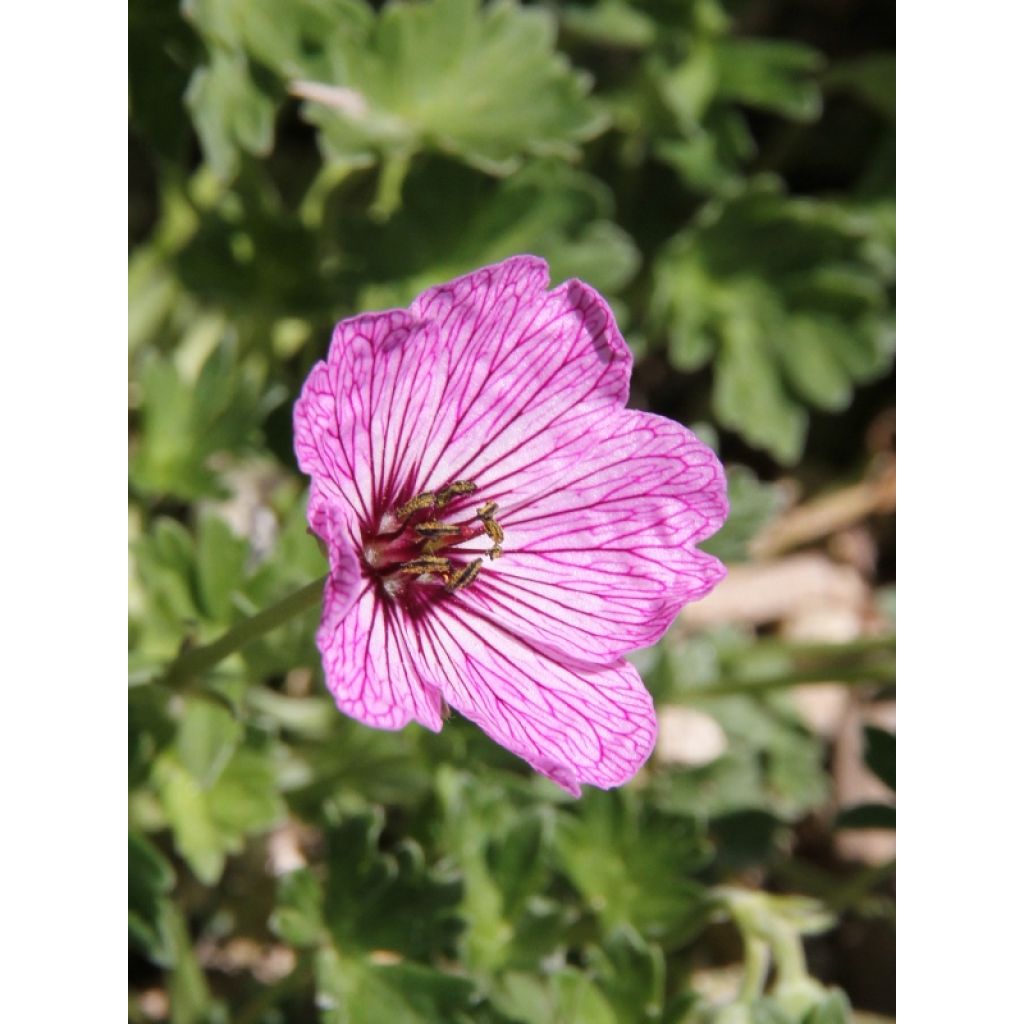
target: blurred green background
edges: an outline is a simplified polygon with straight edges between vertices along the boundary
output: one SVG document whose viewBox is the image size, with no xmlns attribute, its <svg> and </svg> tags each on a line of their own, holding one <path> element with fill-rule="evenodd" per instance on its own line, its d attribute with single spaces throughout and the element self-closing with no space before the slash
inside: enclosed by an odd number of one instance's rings
<svg viewBox="0 0 1024 1024">
<path fill-rule="evenodd" d="M 442 0 L 374 5 L 354 0 L 130 0 L 129 391 L 130 670 L 129 1015 L 133 1021 L 559 1024 L 805 1024 L 878 1019 L 894 1012 L 895 622 L 893 353 L 895 116 L 894 4 L 867 0 L 724 2 L 704 0 L 521 4 Z M 304 483 L 292 458 L 290 406 L 340 317 L 406 302 L 422 288 L 520 251 L 547 257 L 554 281 L 580 276 L 608 295 L 636 358 L 631 403 L 695 426 L 728 464 L 733 516 L 708 547 L 730 564 L 729 579 L 635 660 L 658 704 L 662 735 L 653 760 L 627 788 L 573 801 L 458 718 L 438 737 L 417 728 L 379 734 L 342 717 L 322 690 L 312 611 L 174 689 L 160 684 L 161 671 L 183 646 L 203 642 L 324 573 L 323 559 L 304 527 Z"/>
</svg>

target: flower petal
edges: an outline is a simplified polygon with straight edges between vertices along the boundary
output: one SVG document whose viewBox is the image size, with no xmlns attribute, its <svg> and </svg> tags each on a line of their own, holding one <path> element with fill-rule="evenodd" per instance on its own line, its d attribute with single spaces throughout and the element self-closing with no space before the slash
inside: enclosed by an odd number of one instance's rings
<svg viewBox="0 0 1024 1024">
<path fill-rule="evenodd" d="M 497 741 L 577 797 L 582 783 L 609 789 L 630 780 L 652 751 L 657 729 L 652 701 L 633 666 L 622 660 L 600 668 L 560 662 L 517 636 L 452 605 L 440 605 L 437 614 L 414 623 L 420 640 L 420 675 L 439 688 L 445 700 Z"/>
<path fill-rule="evenodd" d="M 322 656 L 326 682 L 340 710 L 364 723 L 382 729 L 402 729 L 412 718 L 436 732 L 442 727 L 440 696 L 436 689 L 423 686 L 393 609 L 378 598 L 373 583 L 361 578 L 359 562 L 348 531 L 349 525 L 327 506 L 321 505 L 331 569 L 325 588 L 321 622 L 317 634 L 317 644 Z"/>
<path fill-rule="evenodd" d="M 432 371 L 437 345 L 437 329 L 416 319 L 404 310 L 355 317 L 337 324 L 327 361 L 316 364 L 307 379 L 294 410 L 295 447 L 300 468 L 314 478 L 328 499 L 345 505 L 360 522 L 372 524 L 403 487 L 419 458 L 423 411 L 436 403 L 444 382 Z"/>
<path fill-rule="evenodd" d="M 595 416 L 622 408 L 628 395 L 632 358 L 606 303 L 594 289 L 574 279 L 547 293 L 547 266 L 535 257 L 516 257 L 422 294 L 411 307 L 413 313 L 436 324 L 441 348 L 436 372 L 446 381 L 444 391 L 432 412 L 430 429 L 422 436 L 421 486 L 432 489 L 451 479 L 473 479 L 483 492 L 543 459 L 569 438 L 582 436 Z"/>
<path fill-rule="evenodd" d="M 313 367 L 294 411 L 295 445 L 301 469 L 322 482 L 327 495 L 347 504 L 362 523 L 375 523 L 383 511 L 420 491 L 436 489 L 455 479 L 474 479 L 481 489 L 506 481 L 591 427 L 592 417 L 625 405 L 632 359 L 606 303 L 591 287 L 573 280 L 547 293 L 547 264 L 532 256 L 515 257 L 421 294 L 409 310 L 360 316 L 338 323 L 327 360 Z"/>
<path fill-rule="evenodd" d="M 498 516 L 505 531 L 504 556 L 487 566 L 474 586 L 458 593 L 461 602 L 507 628 L 567 657 L 604 663 L 658 640 L 684 605 L 705 595 L 724 576 L 724 566 L 695 545 L 719 529 L 728 514 L 724 473 L 716 455 L 688 430 L 670 419 L 624 409 L 613 416 L 594 420 L 591 432 L 517 475 L 514 492 L 488 491 L 500 503 Z"/>
</svg>

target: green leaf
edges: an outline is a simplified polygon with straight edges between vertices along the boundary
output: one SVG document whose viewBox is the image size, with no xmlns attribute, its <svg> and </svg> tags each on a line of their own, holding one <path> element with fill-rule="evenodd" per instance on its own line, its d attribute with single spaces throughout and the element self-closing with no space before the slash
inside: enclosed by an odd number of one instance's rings
<svg viewBox="0 0 1024 1024">
<path fill-rule="evenodd" d="M 603 945 L 591 947 L 587 954 L 587 962 L 594 970 L 601 988 L 621 1021 L 659 1020 L 662 1012 L 665 994 L 666 973 L 664 953 L 659 945 L 645 942 L 633 928 L 626 926 L 614 930 Z"/>
<path fill-rule="evenodd" d="M 564 29 L 576 37 L 591 43 L 629 49 L 645 49 L 657 39 L 658 26 L 655 20 L 633 6 L 626 0 L 599 0 L 596 4 L 589 6 L 568 5 L 561 13 L 561 22 Z"/>
<path fill-rule="evenodd" d="M 801 1024 L 848 1024 L 853 1019 L 849 1002 L 843 993 L 835 989 L 831 989 L 822 1001 L 810 1009 L 802 1019 Z"/>
<path fill-rule="evenodd" d="M 182 11 L 209 45 L 250 53 L 255 60 L 284 76 L 298 75 L 317 50 L 317 44 L 333 33 L 352 29 L 366 30 L 372 22 L 373 10 L 362 0 L 292 0 L 285 6 L 277 0 L 185 0 Z"/>
<path fill-rule="evenodd" d="M 173 968 L 170 974 L 168 992 L 171 1010 L 171 1024 L 204 1024 L 220 1019 L 213 1016 L 214 1006 L 204 972 L 198 961 L 184 916 L 178 907 L 174 906 L 169 912 L 169 931 L 173 948 Z"/>
<path fill-rule="evenodd" d="M 130 128 L 144 139 L 162 159 L 169 161 L 184 159 L 190 137 L 190 123 L 180 100 L 186 88 L 196 45 L 174 5 L 154 3 L 149 0 L 130 0 L 128 7 L 129 52 L 132 56 L 128 64 Z"/>
<path fill-rule="evenodd" d="M 172 961 L 173 951 L 167 913 L 169 904 L 167 898 L 174 884 L 173 868 L 156 847 L 140 833 L 130 830 L 128 840 L 128 928 L 130 943 L 143 950 L 155 963 L 166 966 Z"/>
<path fill-rule="evenodd" d="M 346 239 L 346 276 L 353 284 L 358 308 L 377 308 L 404 304 L 426 287 L 514 254 L 530 252 L 548 259 L 553 282 L 579 276 L 604 292 L 617 293 L 639 269 L 639 255 L 630 237 L 610 220 L 612 199 L 606 188 L 593 178 L 557 163 L 535 164 L 508 180 L 496 181 L 444 160 L 424 161 L 409 177 L 404 208 L 383 226 L 350 204 L 333 204 L 326 212 L 331 232 Z"/>
<path fill-rule="evenodd" d="M 881 114 L 894 122 L 896 115 L 896 62 L 894 53 L 876 53 L 834 64 L 829 70 L 824 83 L 832 89 L 853 94 Z"/>
<path fill-rule="evenodd" d="M 771 329 L 758 322 L 756 313 L 737 302 L 729 319 L 720 325 L 721 350 L 715 364 L 715 375 L 712 396 L 716 415 L 722 424 L 735 430 L 755 446 L 766 449 L 785 465 L 795 462 L 802 451 L 808 420 L 805 410 L 788 396 L 773 364 L 773 354 L 764 342 Z M 774 310 L 769 307 L 768 317 L 774 321 Z"/>
<path fill-rule="evenodd" d="M 793 656 L 773 645 L 756 643 L 750 635 L 733 627 L 688 637 L 683 644 L 670 633 L 659 645 L 659 659 L 652 677 L 660 703 L 684 703 L 712 715 L 725 732 L 727 749 L 710 764 L 685 770 L 668 770 L 652 779 L 657 805 L 669 812 L 699 814 L 717 818 L 743 811 L 764 811 L 781 820 L 796 820 L 826 799 L 830 784 L 821 740 L 807 730 L 784 693 L 701 698 L 702 689 L 725 681 L 740 682 L 774 677 L 794 670 Z M 742 859 L 742 849 L 728 852 Z"/>
<path fill-rule="evenodd" d="M 460 926 L 454 913 L 462 889 L 458 880 L 428 866 L 421 846 L 410 838 L 385 851 L 379 847 L 383 820 L 380 814 L 369 812 L 350 817 L 327 834 L 327 851 L 329 871 L 324 898 L 324 919 L 339 949 L 387 949 L 413 956 L 436 955 L 451 948 Z"/>
<path fill-rule="evenodd" d="M 284 805 L 278 792 L 276 773 L 266 752 L 248 747 L 242 747 L 234 755 L 209 791 L 209 809 L 215 822 L 225 835 L 240 837 L 265 831 L 284 817 Z"/>
<path fill-rule="evenodd" d="M 233 609 L 233 595 L 241 585 L 250 548 L 246 540 L 237 536 L 224 521 L 209 515 L 200 520 L 197 537 L 196 552 L 196 564 L 199 596 L 208 617 L 219 622 L 230 622 Z"/>
<path fill-rule="evenodd" d="M 273 931 L 289 944 L 299 948 L 315 947 L 321 942 L 324 932 L 322 887 L 311 870 L 304 868 L 287 873 L 279 880 L 278 903 L 270 922 Z"/>
<path fill-rule="evenodd" d="M 805 404 L 837 411 L 849 405 L 854 385 L 885 372 L 892 360 L 891 255 L 893 251 L 888 209 L 882 205 L 859 207 L 783 196 L 771 182 L 763 181 L 730 199 L 709 203 L 691 226 L 668 243 L 656 262 L 651 310 L 655 325 L 667 340 L 670 360 L 681 369 L 691 370 L 714 360 L 713 406 L 719 421 L 786 464 L 795 462 L 802 451 L 808 420 Z"/>
<path fill-rule="evenodd" d="M 266 156 L 272 147 L 275 103 L 261 88 L 252 77 L 246 57 L 241 53 L 214 48 L 209 65 L 196 70 L 186 92 L 186 103 L 192 115 L 207 162 L 217 177 L 229 181 L 238 171 L 240 150 L 258 156 Z"/>
<path fill-rule="evenodd" d="M 242 726 L 225 707 L 203 698 L 188 699 L 176 740 L 177 755 L 182 765 L 202 788 L 209 788 L 218 778 L 233 754 L 242 736 Z"/>
<path fill-rule="evenodd" d="M 425 148 L 450 154 L 490 174 L 506 175 L 519 168 L 526 155 L 576 158 L 580 143 L 603 128 L 603 120 L 585 98 L 590 83 L 555 50 L 555 22 L 548 11 L 498 2 L 482 8 L 477 0 L 429 0 L 420 4 L 394 3 L 381 10 L 372 26 L 333 34 L 327 42 L 326 57 L 332 69 L 329 80 L 320 84 L 336 89 L 335 93 L 306 88 L 306 116 L 319 127 L 326 157 L 345 162 L 372 156 L 397 173 L 378 194 L 377 215 L 387 216 L 397 207 L 400 183 L 412 155 Z"/>
<path fill-rule="evenodd" d="M 276 778 L 272 767 L 261 752 L 244 747 L 237 750 L 211 788 L 205 789 L 170 750 L 161 755 L 154 767 L 154 779 L 164 812 L 174 834 L 175 846 L 202 883 L 210 885 L 219 880 L 227 855 L 241 851 L 245 836 L 266 830 L 283 816 L 284 808 L 276 788 Z"/>
<path fill-rule="evenodd" d="M 420 802 L 430 790 L 432 780 L 427 776 L 408 741 L 407 735 L 372 730 L 341 715 L 332 701 L 325 696 L 316 700 L 322 711 L 310 713 L 313 728 L 323 726 L 323 734 L 302 744 L 301 756 L 308 773 L 289 794 L 289 801 L 303 816 L 318 817 L 341 793 L 357 791 L 367 800 L 401 806 L 413 805 Z M 278 723 L 289 729 L 297 729 L 302 723 L 294 721 L 294 710 L 280 707 L 289 698 L 280 698 L 273 711 Z M 258 707 L 269 713 L 269 708 L 261 696 Z"/>
<path fill-rule="evenodd" d="M 608 931 L 625 924 L 669 947 L 686 940 L 702 922 L 705 909 L 704 889 L 693 877 L 708 857 L 701 832 L 692 818 L 656 813 L 638 805 L 628 793 L 591 793 L 581 801 L 579 814 L 564 813 L 559 820 L 556 840 L 561 866 Z"/>
<path fill-rule="evenodd" d="M 438 773 L 437 786 L 442 805 L 445 844 L 457 859 L 463 882 L 460 911 L 467 925 L 461 943 L 466 961 L 473 970 L 495 975 L 504 967 L 532 960 L 544 951 L 557 949 L 573 911 L 542 897 L 551 876 L 552 816 L 548 807 L 524 806 L 510 799 L 507 788 L 444 767 Z"/>
<path fill-rule="evenodd" d="M 328 1024 L 448 1024 L 469 1010 L 474 991 L 473 982 L 410 962 L 388 966 L 376 966 L 342 953 L 332 947 L 326 947 L 318 954 L 316 966 L 318 1006 L 324 1011 L 322 1019 Z"/>
<path fill-rule="evenodd" d="M 617 1024 L 617 1018 L 610 1004 L 592 980 L 580 971 L 564 968 L 546 978 L 514 971 L 505 974 L 492 996 L 495 1007 L 515 1021 L 524 1024 L 542 1021 L 548 1021 L 559 1024 Z"/>
<path fill-rule="evenodd" d="M 872 772 L 892 790 L 896 790 L 896 741 L 894 733 L 872 726 L 865 726 L 864 731 L 865 753 L 865 762 Z"/>
<path fill-rule="evenodd" d="M 816 50 L 792 41 L 732 37 L 721 40 L 715 48 L 718 94 L 720 98 L 772 111 L 799 121 L 813 120 L 821 113 L 821 97 L 817 82 L 811 77 L 824 68 L 824 59 Z"/>
<path fill-rule="evenodd" d="M 175 847 L 201 882 L 208 885 L 215 883 L 222 873 L 228 844 L 221 835 L 210 813 L 205 794 L 200 785 L 175 757 L 164 754 L 154 766 L 154 779 L 164 812 L 174 834 Z"/>
<path fill-rule="evenodd" d="M 550 817 L 542 812 L 526 810 L 505 829 L 498 830 L 487 848 L 488 867 L 502 895 L 504 915 L 511 921 L 518 918 L 544 873 L 544 853 L 550 839 Z"/>
<path fill-rule="evenodd" d="M 235 345 L 225 343 L 214 349 L 202 365 L 197 377 L 191 380 L 172 361 L 156 355 L 147 356 L 137 376 L 142 398 L 139 427 L 129 465 L 131 485 L 148 495 L 172 495 L 186 499 L 221 493 L 220 482 L 208 464 L 210 456 L 224 451 L 240 452 L 252 447 L 258 437 L 259 425 L 266 414 L 284 395 L 277 391 L 264 389 L 265 368 L 254 361 L 240 361 Z"/>
</svg>

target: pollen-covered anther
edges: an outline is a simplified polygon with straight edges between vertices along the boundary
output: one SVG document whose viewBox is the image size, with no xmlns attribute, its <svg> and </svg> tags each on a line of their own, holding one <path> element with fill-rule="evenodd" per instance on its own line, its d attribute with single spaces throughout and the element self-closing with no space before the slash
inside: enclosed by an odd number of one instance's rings
<svg viewBox="0 0 1024 1024">
<path fill-rule="evenodd" d="M 476 517 L 486 522 L 486 521 L 493 518 L 494 514 L 498 511 L 498 504 L 493 501 L 489 501 L 476 510 Z"/>
<path fill-rule="evenodd" d="M 483 562 L 483 558 L 477 558 L 450 576 L 446 583 L 446 589 L 451 593 L 469 586 L 478 576 Z"/>
<path fill-rule="evenodd" d="M 413 575 L 436 574 L 446 576 L 451 573 L 452 565 L 448 558 L 437 556 L 426 555 L 404 563 L 398 568 L 401 573 Z"/>
<path fill-rule="evenodd" d="M 477 484 L 472 481 L 464 480 L 462 481 L 455 481 L 439 490 L 436 495 L 436 503 L 438 508 L 443 507 L 452 501 L 455 497 L 473 494 L 478 490 Z"/>
<path fill-rule="evenodd" d="M 489 538 L 493 541 L 495 545 L 500 545 L 504 540 L 504 533 L 503 529 L 497 521 L 493 519 L 484 519 L 483 522 L 484 529 Z"/>
<path fill-rule="evenodd" d="M 438 496 L 431 492 L 424 492 L 417 495 L 401 506 L 394 510 L 394 515 L 400 520 L 405 520 L 418 511 L 435 507 L 438 501 Z"/>
<path fill-rule="evenodd" d="M 459 536 L 462 532 L 460 527 L 435 520 L 429 520 L 416 526 L 414 531 L 422 537 L 430 539 Z"/>
</svg>

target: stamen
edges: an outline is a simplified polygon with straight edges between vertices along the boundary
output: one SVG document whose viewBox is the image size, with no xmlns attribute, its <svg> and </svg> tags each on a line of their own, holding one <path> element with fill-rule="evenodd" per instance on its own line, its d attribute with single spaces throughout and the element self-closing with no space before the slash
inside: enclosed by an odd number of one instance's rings
<svg viewBox="0 0 1024 1024">
<path fill-rule="evenodd" d="M 480 571 L 483 561 L 481 558 L 477 558 L 450 577 L 446 584 L 446 588 L 450 593 L 464 588 L 470 585 L 477 577 Z"/>
<path fill-rule="evenodd" d="M 423 556 L 402 564 L 399 568 L 402 573 L 417 575 L 434 573 L 447 574 L 451 572 L 451 563 L 448 558 L 433 556 Z"/>
<path fill-rule="evenodd" d="M 460 527 L 434 520 L 429 520 L 415 527 L 416 532 L 421 536 L 428 538 L 440 538 L 460 535 L 461 531 Z"/>
<path fill-rule="evenodd" d="M 460 591 L 475 582 L 486 558 L 492 561 L 503 555 L 504 530 L 494 517 L 499 507 L 497 501 L 487 500 L 477 508 L 475 516 L 469 518 L 461 509 L 453 515 L 445 510 L 459 498 L 477 493 L 479 487 L 471 480 L 455 480 L 436 490 L 418 493 L 400 506 L 382 515 L 375 536 L 364 539 L 364 559 L 368 568 L 379 574 L 385 591 L 393 597 L 400 599 L 409 592 L 409 586 L 430 583 L 443 584 L 448 592 Z M 461 546 L 483 535 L 490 540 L 491 546 L 467 564 L 461 565 L 462 556 L 455 561 L 441 553 L 470 556 Z M 449 517 L 462 520 L 456 523 L 445 521 Z M 418 582 L 409 577 L 423 577 Z"/>
<path fill-rule="evenodd" d="M 471 481 L 455 481 L 438 491 L 436 495 L 437 507 L 442 507 L 448 504 L 455 496 L 468 495 L 473 493 L 478 489 L 476 484 Z"/>
<path fill-rule="evenodd" d="M 417 511 L 429 508 L 433 508 L 439 501 L 438 496 L 431 492 L 425 492 L 416 496 L 395 510 L 395 516 L 400 520 L 404 520 Z"/>
</svg>

